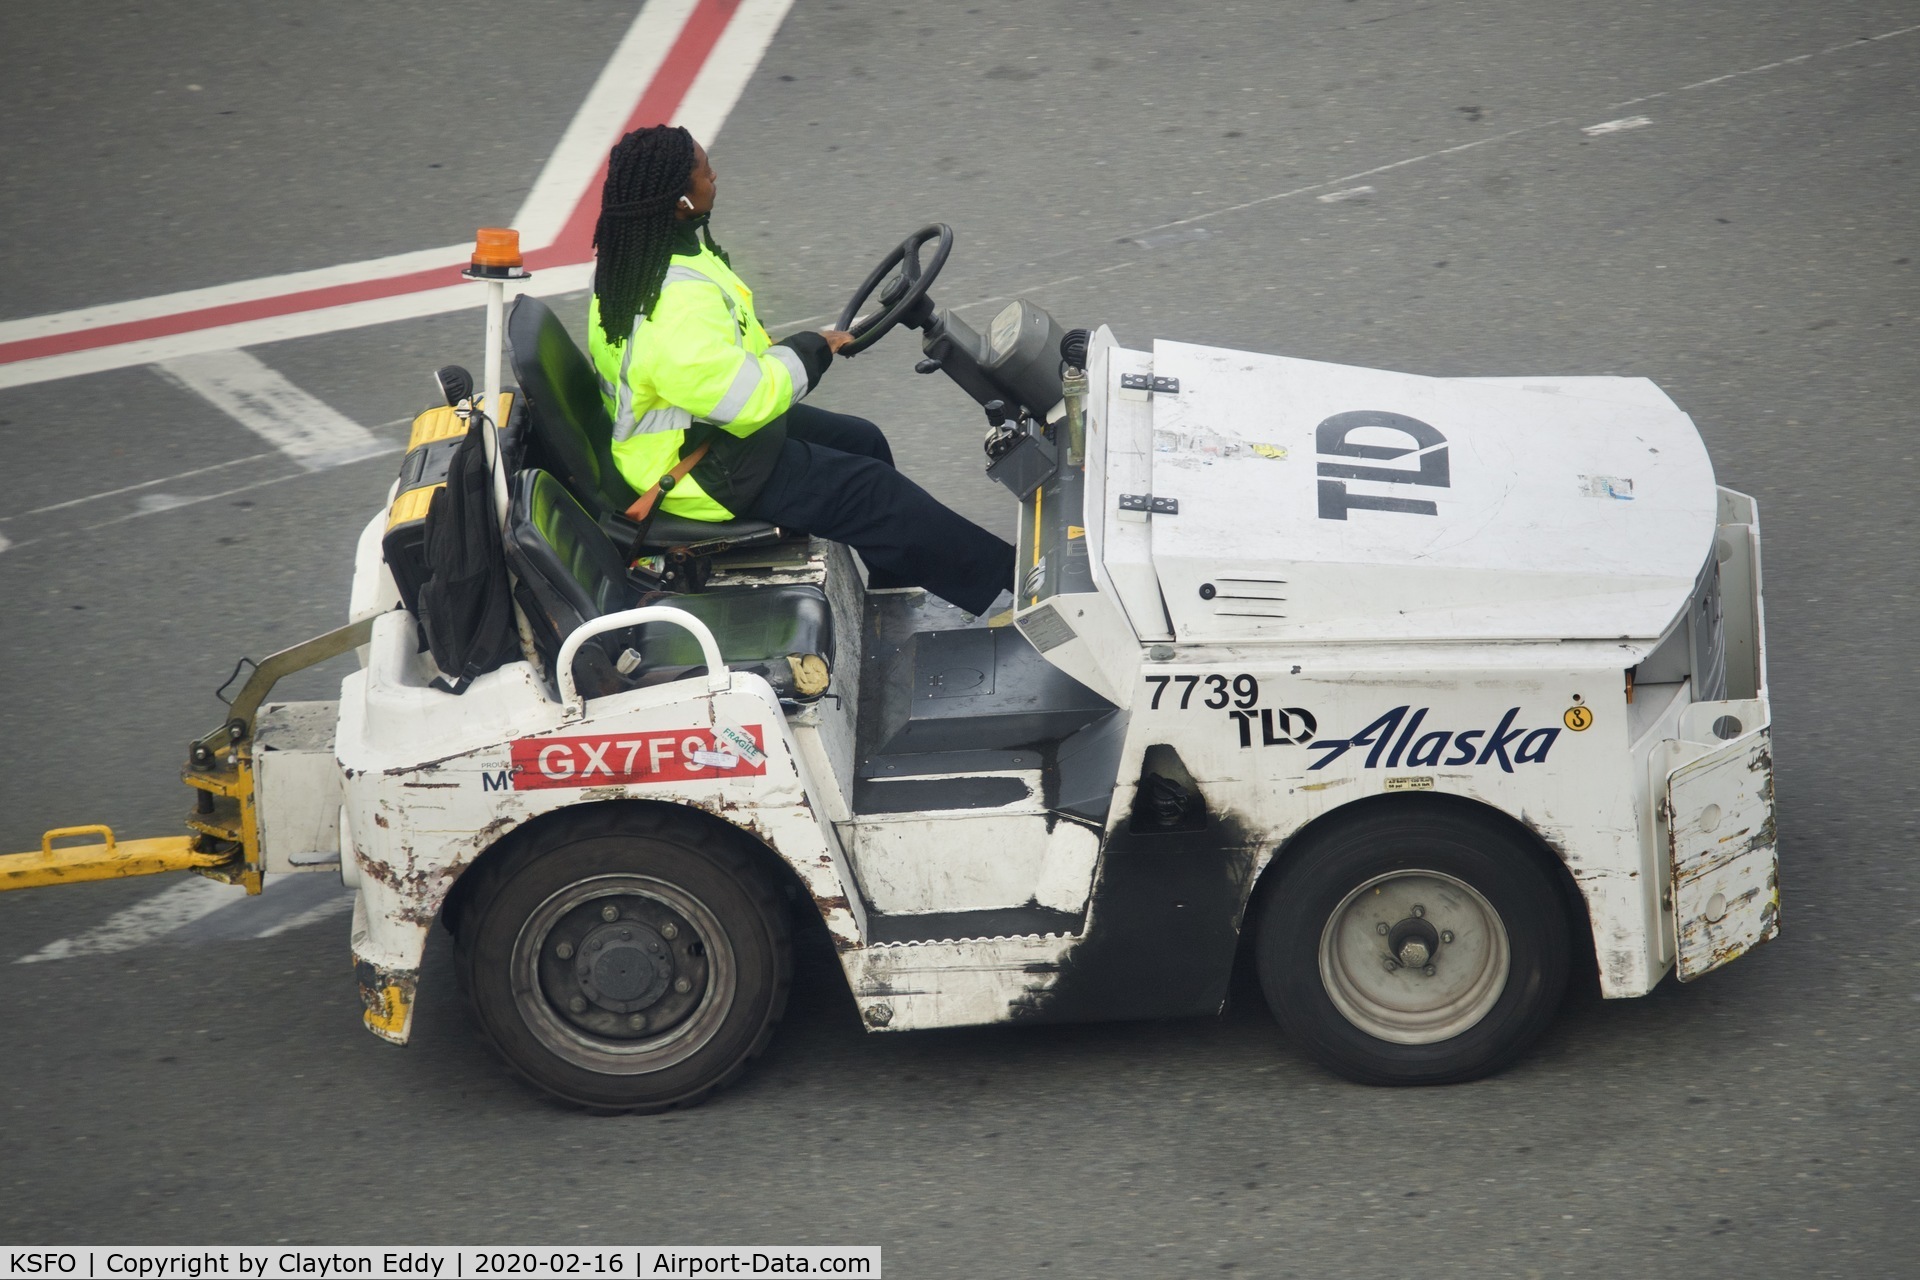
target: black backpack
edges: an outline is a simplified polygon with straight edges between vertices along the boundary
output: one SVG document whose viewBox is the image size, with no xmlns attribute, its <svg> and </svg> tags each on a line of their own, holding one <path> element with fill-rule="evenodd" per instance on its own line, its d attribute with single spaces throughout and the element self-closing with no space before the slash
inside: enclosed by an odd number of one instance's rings
<svg viewBox="0 0 1920 1280">
<path fill-rule="evenodd" d="M 428 576 L 418 594 L 418 615 L 434 660 L 447 678 L 434 680 L 434 686 L 457 695 L 463 693 L 475 678 L 520 655 L 499 523 L 495 513 L 482 421 L 477 413 L 450 461 L 445 485 L 432 497 L 425 522 L 424 555 Z"/>
</svg>

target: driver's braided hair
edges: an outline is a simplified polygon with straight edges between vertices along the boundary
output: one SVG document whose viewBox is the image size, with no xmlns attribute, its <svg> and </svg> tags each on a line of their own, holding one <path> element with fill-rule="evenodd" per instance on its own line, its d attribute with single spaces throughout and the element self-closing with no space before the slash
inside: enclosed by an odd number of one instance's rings
<svg viewBox="0 0 1920 1280">
<path fill-rule="evenodd" d="M 685 128 L 661 125 L 634 130 L 623 137 L 611 151 L 593 242 L 598 255 L 594 286 L 600 302 L 600 325 L 609 342 L 625 342 L 637 316 L 649 313 L 656 304 L 678 237 L 677 201 L 687 191 L 695 158 L 694 140 Z M 707 247 L 725 260 L 725 254 L 702 227 Z"/>
</svg>

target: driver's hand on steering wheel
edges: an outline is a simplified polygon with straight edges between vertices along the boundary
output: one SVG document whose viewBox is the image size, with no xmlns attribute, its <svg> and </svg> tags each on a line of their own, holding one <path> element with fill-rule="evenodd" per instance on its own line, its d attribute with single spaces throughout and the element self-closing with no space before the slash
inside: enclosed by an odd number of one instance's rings
<svg viewBox="0 0 1920 1280">
<path fill-rule="evenodd" d="M 850 332 L 843 330 L 828 329 L 820 331 L 832 352 L 838 354 L 850 343 L 854 340 L 854 335 Z"/>
</svg>

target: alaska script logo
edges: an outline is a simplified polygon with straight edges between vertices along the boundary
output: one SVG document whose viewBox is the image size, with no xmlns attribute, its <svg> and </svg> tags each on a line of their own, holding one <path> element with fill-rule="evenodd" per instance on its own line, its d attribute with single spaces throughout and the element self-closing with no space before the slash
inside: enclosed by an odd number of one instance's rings
<svg viewBox="0 0 1920 1280">
<path fill-rule="evenodd" d="M 1381 411 L 1350 411 L 1332 416 L 1317 426 L 1316 448 L 1321 457 L 1354 458 L 1384 461 L 1412 457 L 1415 467 L 1320 461 L 1317 468 L 1320 518 L 1345 521 L 1350 510 L 1372 510 L 1437 516 L 1437 506 L 1433 501 L 1349 492 L 1346 481 L 1353 480 L 1444 488 L 1450 487 L 1449 453 L 1445 437 L 1431 425 L 1403 415 Z M 1389 430 L 1406 436 L 1411 447 L 1353 443 L 1348 436 L 1368 428 Z"/>
<path fill-rule="evenodd" d="M 1419 733 L 1430 709 L 1423 707 L 1408 716 L 1409 706 L 1402 704 L 1377 718 L 1356 734 L 1341 740 L 1324 739 L 1307 745 L 1309 750 L 1327 753 L 1310 767 L 1310 771 L 1323 769 L 1355 747 L 1371 747 L 1363 767 L 1370 769 L 1381 767 L 1385 752 L 1384 768 L 1444 766 L 1483 766 L 1496 761 L 1504 772 L 1512 773 L 1516 764 L 1544 763 L 1561 730 L 1558 726 L 1532 729 L 1513 727 L 1521 708 L 1509 708 L 1494 730 L 1472 729 L 1464 731 L 1438 730 Z"/>
</svg>

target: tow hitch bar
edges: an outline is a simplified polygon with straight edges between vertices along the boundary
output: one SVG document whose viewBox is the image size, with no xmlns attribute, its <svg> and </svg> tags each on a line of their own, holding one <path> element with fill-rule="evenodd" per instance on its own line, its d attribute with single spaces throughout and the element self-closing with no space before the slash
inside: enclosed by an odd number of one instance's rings
<svg viewBox="0 0 1920 1280">
<path fill-rule="evenodd" d="M 229 716 L 218 728 L 192 743 L 182 781 L 196 792 L 196 805 L 186 819 L 190 834 L 119 841 L 109 827 L 95 824 L 55 828 L 44 833 L 38 850 L 0 856 L 0 891 L 193 870 L 259 894 L 263 875 L 254 792 L 252 740 L 257 712 L 274 685 L 287 675 L 348 652 L 370 640 L 375 618 L 370 616 L 273 654 L 258 665 L 229 707 Z M 89 836 L 97 841 L 55 846 L 60 841 Z"/>
</svg>

